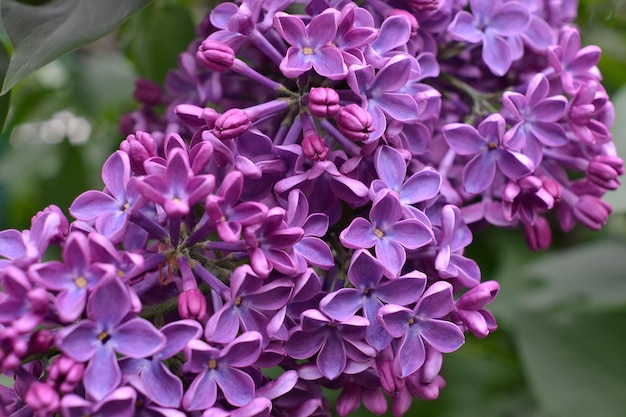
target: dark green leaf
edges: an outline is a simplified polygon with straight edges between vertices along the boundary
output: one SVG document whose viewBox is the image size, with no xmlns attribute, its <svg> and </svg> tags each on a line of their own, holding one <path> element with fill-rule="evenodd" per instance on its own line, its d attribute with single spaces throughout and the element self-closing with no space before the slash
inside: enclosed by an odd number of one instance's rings
<svg viewBox="0 0 626 417">
<path fill-rule="evenodd" d="M 162 84 L 165 78 L 167 71 L 178 66 L 177 61 L 178 55 L 186 49 L 191 41 L 195 36 L 195 26 L 188 8 L 160 2 L 154 2 L 140 13 L 133 16 L 123 28 L 123 41 L 126 45 L 125 49 L 130 57 L 137 67 L 138 72 L 141 76 Z"/>
<path fill-rule="evenodd" d="M 114 29 L 128 16 L 149 2 L 151 0 L 52 0 L 39 5 L 27 4 L 14 0 L 2 0 L 0 9 L 3 27 L 13 48 L 13 53 L 10 59 L 0 94 L 5 94 L 21 79 L 62 55 L 97 39 Z"/>
</svg>

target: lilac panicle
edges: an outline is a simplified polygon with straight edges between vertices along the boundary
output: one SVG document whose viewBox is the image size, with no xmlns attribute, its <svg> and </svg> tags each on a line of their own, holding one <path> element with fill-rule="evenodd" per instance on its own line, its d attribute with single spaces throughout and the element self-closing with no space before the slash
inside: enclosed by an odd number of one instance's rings
<svg viewBox="0 0 626 417">
<path fill-rule="evenodd" d="M 522 228 L 531 250 L 546 249 L 552 241 L 551 218 L 556 215 L 563 231 L 580 223 L 596 231 L 606 223 L 613 208 L 601 198 L 618 187 L 625 168 L 610 137 L 616 114 L 597 67 L 601 49 L 582 45 L 579 29 L 573 23 L 577 1 L 435 0 L 340 2 L 289 0 L 237 0 L 218 4 L 199 24 L 195 38 L 166 77 L 163 87 L 141 79 L 133 92 L 141 107 L 119 120 L 124 139 L 102 168 L 103 189 L 83 192 L 69 208 L 76 221 L 70 223 L 55 205 L 34 215 L 30 230 L 0 230 L 0 371 L 16 379 L 13 388 L 0 387 L 0 415 L 247 417 L 347 415 L 362 405 L 373 413 L 405 414 L 415 399 L 434 400 L 446 384 L 441 372 L 445 354 L 461 347 L 466 331 L 483 338 L 498 328 L 489 307 L 499 291 L 499 283 L 482 280 L 478 264 L 467 256 L 473 233 L 487 225 Z M 341 391 L 334 411 L 321 388 Z"/>
</svg>

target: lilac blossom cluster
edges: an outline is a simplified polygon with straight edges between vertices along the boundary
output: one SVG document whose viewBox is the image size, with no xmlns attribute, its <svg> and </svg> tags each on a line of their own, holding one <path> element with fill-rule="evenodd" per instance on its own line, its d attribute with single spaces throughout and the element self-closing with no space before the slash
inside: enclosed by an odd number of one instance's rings
<svg viewBox="0 0 626 417">
<path fill-rule="evenodd" d="M 321 388 L 339 391 L 335 411 L 344 417 L 362 405 L 375 414 L 384 414 L 390 404 L 394 416 L 403 416 L 415 398 L 435 399 L 446 383 L 440 373 L 444 354 L 460 349 L 468 332 L 482 339 L 498 327 L 486 307 L 500 290 L 496 281 L 482 281 L 477 263 L 463 254 L 472 239 L 472 228 L 483 223 L 524 229 L 530 249 L 545 249 L 552 241 L 547 217 L 555 213 L 566 231 L 579 222 L 597 231 L 612 211 L 601 195 L 617 187 L 624 168 L 610 139 L 613 111 L 596 66 L 601 52 L 596 46 L 581 47 L 578 29 L 572 24 L 577 8 L 576 0 L 368 0 L 359 6 L 351 1 L 245 0 L 219 4 L 197 28 L 199 38 L 179 57 L 180 67 L 169 73 L 164 90 L 149 80 L 138 80 L 135 96 L 143 106 L 120 121 L 126 138 L 102 167 L 103 191 L 87 190 L 70 207 L 71 223 L 55 205 L 33 216 L 31 229 L 0 231 L 0 371 L 15 378 L 12 388 L 0 387 L 0 416 L 185 416 L 206 417 L 329 416 L 331 408 Z M 51 253 L 60 253 L 60 260 L 48 260 Z"/>
</svg>

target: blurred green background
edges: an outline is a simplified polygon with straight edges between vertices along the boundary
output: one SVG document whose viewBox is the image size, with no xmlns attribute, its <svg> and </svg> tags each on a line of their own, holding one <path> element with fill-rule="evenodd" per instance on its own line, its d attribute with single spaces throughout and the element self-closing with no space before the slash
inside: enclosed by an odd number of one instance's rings
<svg viewBox="0 0 626 417">
<path fill-rule="evenodd" d="M 469 335 L 465 347 L 445 357 L 443 374 L 448 384 L 436 402 L 416 401 L 408 415 L 447 417 L 623 417 L 626 413 L 626 189 L 609 194 L 614 213 L 605 229 L 597 234 L 579 227 L 567 235 L 556 233 L 554 246 L 548 251 L 533 254 L 526 248 L 522 234 L 516 231 L 487 230 L 477 235 L 467 254 L 479 262 L 485 279 L 498 279 L 503 289 L 492 307 L 501 328 L 483 341 Z M 101 189 L 100 169 L 103 162 L 123 138 L 117 130 L 118 117 L 136 108 L 132 93 L 135 79 L 140 76 L 162 83 L 167 69 L 176 66 L 177 56 L 194 36 L 194 26 L 202 17 L 208 2 L 192 0 L 153 0 L 148 6 L 132 16 L 115 32 L 77 51 L 67 54 L 24 79 L 13 89 L 7 123 L 0 139 L 0 228 L 29 228 L 32 215 L 49 204 L 56 204 L 65 211 L 77 195 L 90 188 Z M 601 71 L 616 108 L 616 123 L 613 134 L 621 156 L 626 154 L 626 0 L 580 0 L 579 23 L 584 45 L 595 44 L 602 47 Z M 361 408 L 354 416 L 371 416 Z"/>
</svg>

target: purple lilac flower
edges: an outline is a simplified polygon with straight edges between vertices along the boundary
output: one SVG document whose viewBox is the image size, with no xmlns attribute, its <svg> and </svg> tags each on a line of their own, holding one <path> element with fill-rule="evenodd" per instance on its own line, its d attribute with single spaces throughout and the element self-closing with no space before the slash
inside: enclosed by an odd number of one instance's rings
<svg viewBox="0 0 626 417">
<path fill-rule="evenodd" d="M 178 408 L 183 395 L 183 386 L 181 380 L 171 372 L 164 362 L 165 361 L 183 350 L 189 341 L 199 338 L 202 333 L 202 329 L 199 323 L 191 320 L 179 320 L 168 324 L 160 329 L 166 340 L 165 345 L 161 351 L 147 358 L 125 358 L 120 361 L 120 367 L 125 379 L 134 387 L 153 402 L 164 407 Z"/>
<path fill-rule="evenodd" d="M 205 337 L 208 341 L 223 344 L 228 343 L 235 339 L 240 328 L 243 332 L 255 331 L 263 337 L 264 346 L 269 342 L 268 325 L 277 312 L 285 307 L 291 296 L 294 284 L 290 280 L 278 278 L 268 282 L 256 275 L 248 265 L 242 265 L 233 272 L 230 281 L 230 296 L 221 308 L 215 312 L 207 322 L 205 330 Z"/>
<path fill-rule="evenodd" d="M 219 387 L 227 402 L 235 406 L 243 406 L 253 400 L 255 388 L 251 376 L 240 369 L 253 365 L 261 354 L 262 336 L 256 332 L 245 332 L 221 349 L 215 348 L 200 340 L 193 340 L 188 343 L 185 352 L 187 358 L 186 370 L 197 375 L 185 393 L 182 402 L 184 408 L 189 411 L 206 409 L 214 405 L 218 395 L 217 388 Z"/>
<path fill-rule="evenodd" d="M 61 401 L 61 414 L 65 417 L 81 417 L 87 415 L 95 417 L 129 417 L 134 416 L 136 396 L 136 392 L 130 387 L 125 386 L 117 389 L 94 403 L 86 400 L 74 394 L 70 394 L 63 397 Z"/>
<path fill-rule="evenodd" d="M 285 348 L 288 355 L 296 359 L 305 359 L 313 357 L 317 351 L 316 365 L 322 375 L 330 380 L 336 379 L 346 368 L 348 358 L 357 362 L 362 362 L 375 355 L 375 350 L 363 341 L 369 321 L 363 317 L 355 316 L 342 320 L 335 320 L 315 309 L 308 309 L 301 314 L 301 327 L 296 329 L 290 336 Z"/>
<path fill-rule="evenodd" d="M 73 359 L 82 362 L 89 361 L 84 376 L 85 389 L 94 399 L 101 400 L 121 383 L 122 376 L 115 352 L 134 358 L 144 358 L 159 352 L 165 344 L 165 337 L 146 320 L 137 317 L 127 318 L 131 308 L 131 301 L 126 287 L 120 280 L 110 280 L 107 284 L 95 289 L 89 298 L 87 305 L 87 319 L 69 327 L 63 328 L 57 335 L 57 345 L 61 351 Z"/>
<path fill-rule="evenodd" d="M 412 96 L 400 92 L 407 82 L 410 75 L 411 62 L 412 58 L 407 55 L 396 55 L 387 61 L 383 67 L 376 73 L 373 66 L 351 67 L 347 79 L 350 88 L 361 97 L 364 106 L 371 115 L 374 129 L 370 136 L 371 139 L 379 138 L 387 127 L 386 117 L 405 123 L 417 122 L 418 112 L 417 104 Z"/>
<path fill-rule="evenodd" d="M 470 0 L 471 14 L 465 11 L 459 11 L 450 25 L 448 30 L 453 39 L 464 41 L 475 44 L 482 43 L 482 57 L 484 62 L 495 75 L 502 76 L 508 71 L 514 59 L 519 58 L 515 56 L 512 37 L 519 35 L 525 31 L 530 18 L 527 8 L 522 3 L 514 2 L 504 2 L 500 0 Z"/>
<path fill-rule="evenodd" d="M 454 304 L 451 285 L 445 282 L 440 281 L 431 285 L 423 294 L 413 310 L 398 305 L 390 304 L 382 307 L 378 313 L 378 318 L 392 337 L 399 339 L 393 367 L 395 374 L 400 377 L 406 377 L 417 371 L 424 363 L 426 355 L 425 347 L 426 343 L 442 353 L 449 353 L 459 348 L 464 342 L 463 332 L 454 324 L 442 319 L 452 311 Z"/>
<path fill-rule="evenodd" d="M 480 123 L 477 129 L 470 125 L 459 123 L 447 124 L 442 131 L 443 135 L 450 146 L 458 155 L 468 155 L 473 157 L 465 166 L 463 170 L 463 184 L 468 192 L 476 194 L 484 191 L 493 183 L 496 173 L 496 167 L 506 176 L 511 179 L 518 179 L 532 172 L 534 168 L 532 161 L 527 156 L 511 150 L 503 142 L 506 124 L 504 118 L 498 114 L 493 114 Z"/>
<path fill-rule="evenodd" d="M 333 292 L 324 297 L 320 303 L 320 309 L 329 316 L 337 320 L 344 320 L 350 318 L 358 311 L 362 309 L 363 315 L 369 322 L 366 334 L 366 342 L 380 351 L 391 342 L 391 337 L 377 320 L 376 316 L 383 303 L 392 303 L 402 305 L 408 305 L 416 302 L 423 291 L 426 283 L 426 276 L 417 270 L 402 276 L 384 280 L 385 270 L 381 263 L 368 252 L 363 250 L 357 250 L 353 256 L 347 274 L 350 282 L 355 288 L 344 288 Z"/>
<path fill-rule="evenodd" d="M 59 292 L 55 298 L 55 304 L 57 308 L 57 313 L 60 319 L 65 322 L 73 322 L 82 314 L 86 304 L 88 293 L 116 276 L 116 268 L 110 264 L 92 263 L 87 237 L 81 233 L 75 232 L 70 234 L 64 247 L 63 256 L 63 262 L 53 261 L 35 265 L 29 269 L 33 281 L 47 289 Z"/>
<path fill-rule="evenodd" d="M 348 227 L 341 232 L 340 240 L 343 245 L 349 248 L 358 249 L 375 247 L 377 257 L 391 273 L 397 275 L 406 261 L 406 249 L 415 250 L 429 243 L 432 239 L 432 231 L 420 221 L 414 218 L 401 220 L 402 210 L 400 202 L 394 194 L 388 191 L 383 191 L 377 195 L 369 215 L 370 221 L 360 217 L 355 218 Z"/>
<path fill-rule="evenodd" d="M 315 70 L 318 74 L 333 80 L 340 80 L 345 78 L 348 70 L 340 50 L 330 42 L 335 38 L 337 31 L 335 12 L 330 10 L 313 17 L 307 27 L 299 17 L 280 12 L 275 15 L 275 28 L 287 42 L 291 45 L 280 65 L 281 72 L 288 78 L 296 77 L 311 69 Z"/>
<path fill-rule="evenodd" d="M 523 149 L 523 153 L 531 159 L 534 165 L 538 166 L 542 159 L 544 146 L 557 147 L 565 145 L 568 140 L 564 128 L 557 122 L 564 116 L 568 102 L 564 96 L 548 96 L 550 88 L 547 78 L 543 74 L 538 74 L 529 81 L 525 96 L 515 92 L 504 92 L 503 97 L 503 109 L 508 112 L 515 123 L 505 138 L 507 145 L 514 149 Z"/>
</svg>

